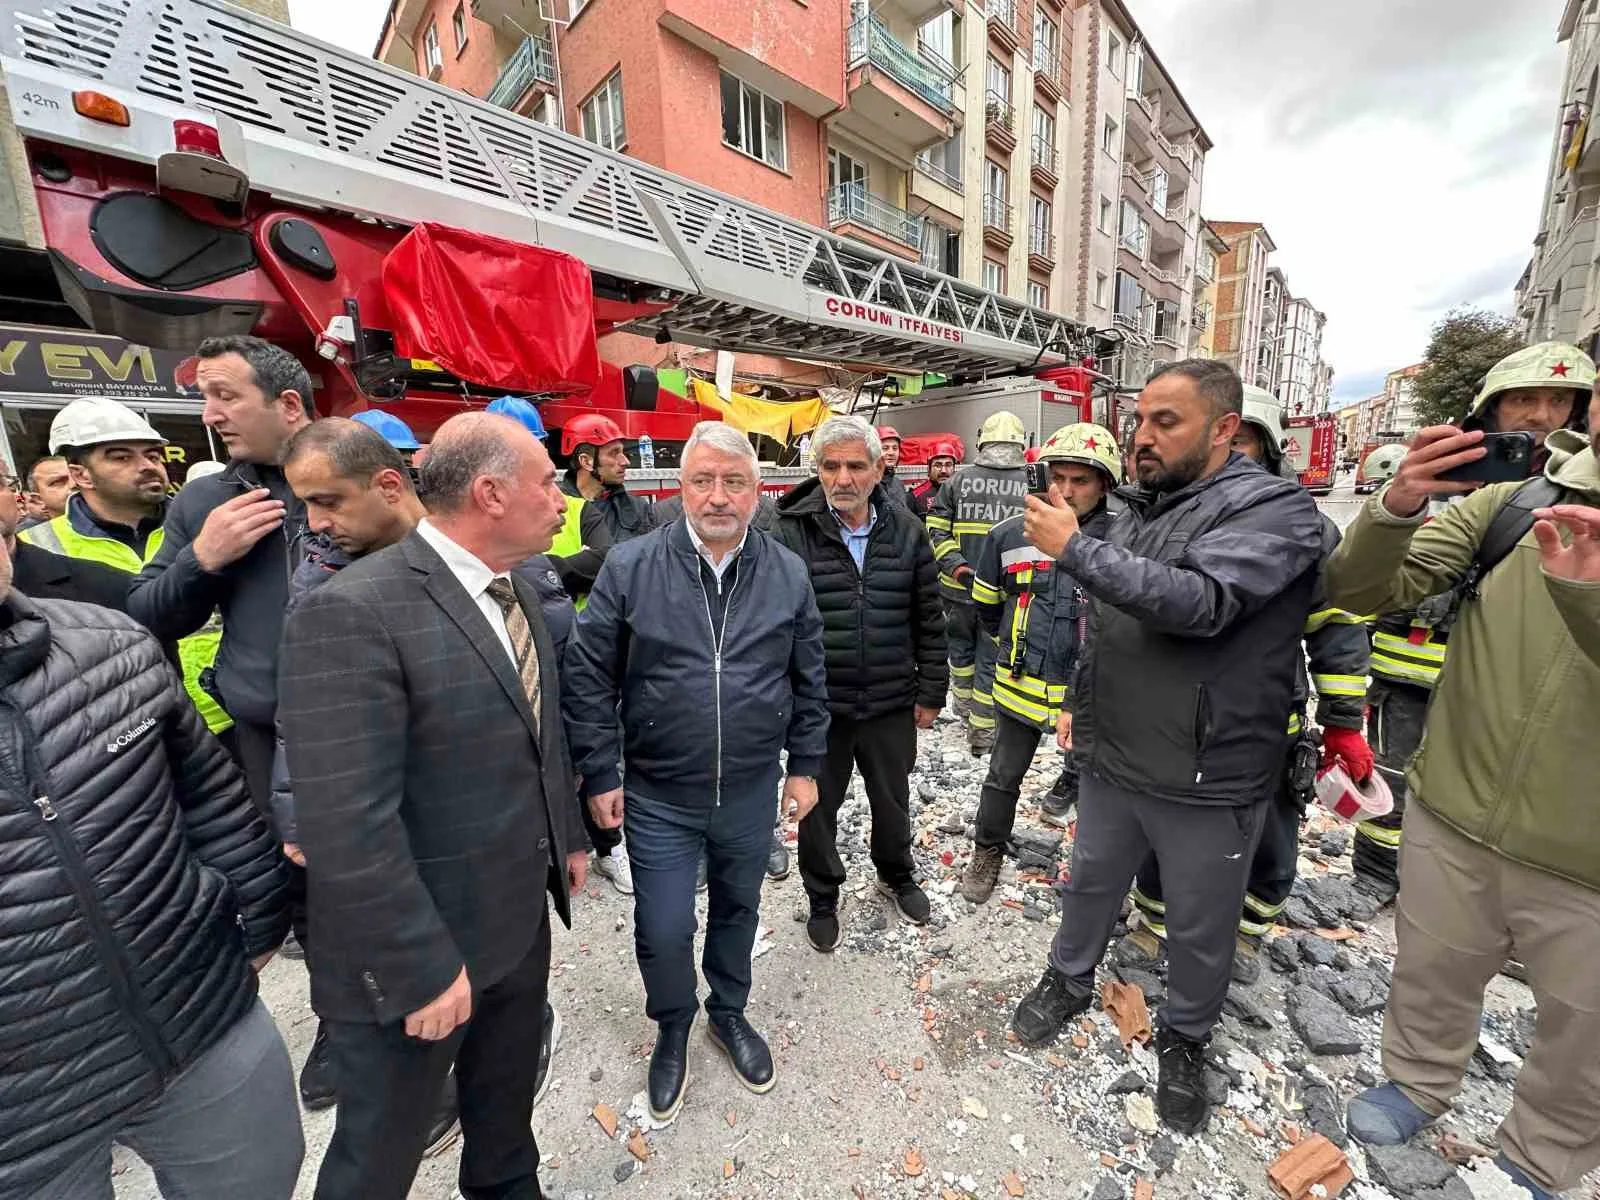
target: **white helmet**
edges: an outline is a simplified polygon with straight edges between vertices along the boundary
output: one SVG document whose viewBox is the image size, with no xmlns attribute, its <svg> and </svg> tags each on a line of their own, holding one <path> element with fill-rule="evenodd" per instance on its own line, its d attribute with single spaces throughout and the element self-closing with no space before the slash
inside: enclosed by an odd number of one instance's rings
<svg viewBox="0 0 1600 1200">
<path fill-rule="evenodd" d="M 1247 385 L 1243 387 L 1243 402 L 1241 423 L 1255 426 L 1261 434 L 1263 445 L 1275 464 L 1283 456 L 1286 440 L 1282 403 L 1268 392 L 1258 387 Z"/>
<path fill-rule="evenodd" d="M 121 442 L 165 445 L 168 441 L 143 418 L 120 402 L 105 397 L 89 397 L 74 400 L 65 406 L 52 421 L 49 436 L 50 454 L 58 454 L 64 446 L 82 447 Z"/>
<path fill-rule="evenodd" d="M 195 462 L 189 466 L 184 478 L 184 484 L 196 481 L 221 472 L 226 469 L 226 464 L 214 460 L 204 459 Z"/>
</svg>

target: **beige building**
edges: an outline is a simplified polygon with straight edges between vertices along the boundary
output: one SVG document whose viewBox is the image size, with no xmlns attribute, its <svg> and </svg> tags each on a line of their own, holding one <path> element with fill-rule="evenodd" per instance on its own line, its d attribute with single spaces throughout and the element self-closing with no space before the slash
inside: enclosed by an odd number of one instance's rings
<svg viewBox="0 0 1600 1200">
<path fill-rule="evenodd" d="M 1200 227 L 1201 241 L 1197 251 L 1194 275 L 1191 326 L 1190 357 L 1215 358 L 1217 325 L 1216 316 L 1221 259 L 1228 249 L 1228 242 L 1203 218 Z"/>
</svg>

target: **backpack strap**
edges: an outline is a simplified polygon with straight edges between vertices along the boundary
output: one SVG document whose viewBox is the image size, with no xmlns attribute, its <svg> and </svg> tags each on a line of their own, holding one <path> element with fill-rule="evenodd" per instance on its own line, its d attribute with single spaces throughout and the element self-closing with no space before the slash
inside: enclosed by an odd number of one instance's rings
<svg viewBox="0 0 1600 1200">
<path fill-rule="evenodd" d="M 1562 487 L 1541 474 L 1526 481 L 1510 496 L 1493 518 L 1467 570 L 1459 582 L 1448 594 L 1447 610 L 1434 625 L 1435 631 L 1447 633 L 1458 617 L 1463 604 L 1469 600 L 1479 600 L 1481 582 L 1515 547 L 1535 524 L 1534 510 L 1557 504 L 1563 493 Z"/>
</svg>

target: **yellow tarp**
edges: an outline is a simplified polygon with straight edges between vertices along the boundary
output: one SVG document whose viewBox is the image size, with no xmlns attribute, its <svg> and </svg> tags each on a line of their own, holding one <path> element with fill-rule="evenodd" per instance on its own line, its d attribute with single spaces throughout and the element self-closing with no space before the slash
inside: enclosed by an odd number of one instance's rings
<svg viewBox="0 0 1600 1200">
<path fill-rule="evenodd" d="M 814 429 L 832 414 L 826 403 L 819 397 L 799 401 L 778 402 L 740 395 L 725 399 L 718 395 L 715 385 L 700 379 L 692 379 L 693 399 L 703 406 L 719 412 L 725 421 L 743 432 L 760 434 L 785 445 Z"/>
</svg>

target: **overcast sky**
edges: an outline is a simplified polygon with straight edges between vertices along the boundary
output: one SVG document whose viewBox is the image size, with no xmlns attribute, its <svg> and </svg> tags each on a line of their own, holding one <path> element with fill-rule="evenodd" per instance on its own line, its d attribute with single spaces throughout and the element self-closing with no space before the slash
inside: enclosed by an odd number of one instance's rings
<svg viewBox="0 0 1600 1200">
<path fill-rule="evenodd" d="M 1279 248 L 1273 261 L 1286 271 L 1292 293 L 1308 298 L 1329 316 L 1324 353 L 1335 370 L 1335 405 L 1349 404 L 1381 389 L 1383 374 L 1420 359 L 1431 323 L 1456 304 L 1511 310 L 1513 284 L 1530 256 L 1558 105 L 1564 48 L 1555 42 L 1560 0 L 1130 0 L 1130 10 L 1216 145 L 1207 163 L 1202 211 L 1213 220 L 1263 220 Z M 370 54 L 387 0 L 289 0 L 293 22 L 307 33 Z"/>
</svg>

